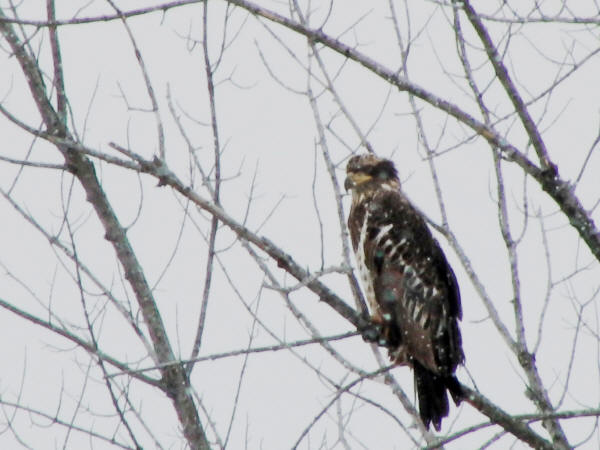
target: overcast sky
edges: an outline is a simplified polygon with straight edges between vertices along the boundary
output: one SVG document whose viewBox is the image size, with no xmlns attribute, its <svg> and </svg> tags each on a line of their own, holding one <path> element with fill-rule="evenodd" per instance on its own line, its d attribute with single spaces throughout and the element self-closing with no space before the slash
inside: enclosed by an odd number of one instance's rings
<svg viewBox="0 0 600 450">
<path fill-rule="evenodd" d="M 303 36 L 218 0 L 208 6 L 209 55 L 214 69 L 216 112 L 221 150 L 221 206 L 233 219 L 271 240 L 310 272 L 340 268 L 343 263 L 341 228 L 332 184 L 323 153 L 336 165 L 336 184 L 343 186 L 345 163 L 350 154 L 364 151 L 361 133 L 378 155 L 394 160 L 407 195 L 437 225 L 442 219 L 431 168 L 435 168 L 450 228 L 472 269 L 513 337 L 515 333 L 513 288 L 507 250 L 499 229 L 497 181 L 490 146 L 470 129 L 433 106 L 416 99 L 422 131 L 408 97 L 369 70 L 317 44 L 318 55 L 326 70 L 326 76 Z M 159 154 L 159 119 L 164 133 L 165 161 L 173 172 L 205 198 L 211 197 L 194 165 L 192 153 L 213 180 L 214 148 L 202 39 L 202 4 L 193 4 L 127 19 L 160 108 L 152 114 L 148 91 L 128 33 L 120 20 L 61 26 L 59 31 L 71 131 L 90 149 L 126 159 L 109 145 L 115 143 L 149 159 Z M 192 387 L 202 401 L 201 418 L 212 441 L 216 437 L 206 418 L 208 413 L 222 441 L 229 434 L 228 449 L 290 449 L 310 425 L 298 448 L 404 449 L 414 447 L 403 427 L 420 436 L 392 390 L 378 378 L 362 381 L 319 416 L 340 387 L 379 367 L 370 346 L 357 336 L 332 343 L 342 358 L 337 359 L 318 345 L 199 362 L 192 373 Z M 526 337 L 552 401 L 560 412 L 597 407 L 600 393 L 597 308 L 598 264 L 554 202 L 514 163 L 502 161 L 510 229 L 518 243 L 518 271 Z M 136 314 L 135 299 L 99 221 L 77 182 L 66 171 L 0 162 L 0 299 L 89 340 L 74 263 L 24 216 L 72 250 L 67 217 L 79 259 L 114 296 Z M 0 423 L 0 448 L 114 448 L 113 444 L 51 422 L 53 416 L 133 447 L 116 414 L 97 363 L 74 344 L 4 309 L 0 311 L 0 397 L 6 404 Z M 600 160 L 593 145 L 598 133 L 600 95 L 597 23 L 589 25 L 562 23 L 515 24 L 488 20 L 486 24 L 524 100 L 536 99 L 528 106 L 563 180 L 570 181 L 584 207 L 592 210 L 598 201 Z M 190 357 L 204 291 L 210 216 L 149 176 L 93 159 L 98 177 L 134 249 L 155 296 L 173 348 L 181 359 Z M 402 56 L 396 32 L 408 47 L 409 80 L 483 121 L 459 61 L 451 8 L 432 1 L 392 2 L 398 21 L 396 30 L 388 2 L 319 2 L 302 2 L 304 14 L 310 9 L 309 23 L 391 70 L 401 70 Z M 200 356 L 273 344 L 352 331 L 354 327 L 304 287 L 290 292 L 289 300 L 316 328 L 304 326 L 231 231 L 222 225 L 216 237 L 217 252 Z M 526 394 L 522 369 L 494 325 L 460 257 L 444 237 L 436 233 L 459 279 L 464 315 L 461 327 L 467 363 L 457 376 L 511 414 L 536 412 Z M 91 279 L 84 274 L 84 298 L 103 351 L 139 369 L 154 365 L 133 329 Z M 186 448 L 172 403 L 155 389 L 133 380 L 128 388 L 136 413 L 128 413 L 144 448 Z M 464 15 L 462 19 L 472 69 L 498 131 L 519 150 L 538 162 L 511 104 Z M 36 130 L 41 122 L 24 77 L 5 40 L 0 40 L 0 102 L 5 110 Z M 64 162 L 56 147 L 19 128 L 4 116 L 0 116 L 1 157 L 55 164 Z M 57 19 L 115 15 L 107 1 L 57 1 Z M 23 26 L 50 89 L 53 69 L 47 29 Z M 597 448 L 600 439 L 592 420 L 576 419 L 562 423 L 573 446 L 593 435 L 580 448 Z M 442 431 L 448 435 L 487 419 L 465 404 L 452 408 Z M 581 1 L 570 11 L 546 2 L 544 14 L 598 18 L 597 6 Z M 462 438 L 446 448 L 479 448 L 500 431 L 495 426 Z M 345 274 L 329 273 L 321 279 L 350 305 L 355 306 Z M 45 20 L 45 3 L 29 0 L 15 9 L 20 19 Z M 476 2 L 475 9 L 498 18 L 514 17 L 503 2 Z M 412 372 L 406 367 L 391 371 L 408 397 L 413 400 Z M 281 286 L 292 287 L 298 283 L 259 251 Z M 259 5 L 290 17 L 288 2 L 263 1 Z M 115 2 L 123 11 L 161 2 Z M 115 384 L 128 387 L 129 377 L 110 367 Z M 491 447 L 508 448 L 515 438 L 502 436 Z M 8 405 L 15 403 L 49 415 L 45 418 Z M 320 121 L 318 125 L 307 91 L 314 95 Z M 562 81 L 550 95 L 542 95 L 557 79 Z M 14 16 L 6 1 L 1 3 L 5 15 Z M 350 199 L 344 192 L 343 207 L 348 212 Z M 436 153 L 431 166 L 427 147 Z"/>
</svg>

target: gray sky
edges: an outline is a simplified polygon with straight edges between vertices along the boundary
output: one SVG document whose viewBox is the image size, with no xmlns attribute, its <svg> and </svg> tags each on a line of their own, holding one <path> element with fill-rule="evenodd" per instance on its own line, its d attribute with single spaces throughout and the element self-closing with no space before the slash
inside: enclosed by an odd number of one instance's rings
<svg viewBox="0 0 600 450">
<path fill-rule="evenodd" d="M 225 1 L 209 5 L 210 60 L 221 58 L 214 74 L 216 107 L 221 150 L 221 204 L 230 216 L 272 241 L 310 271 L 339 267 L 343 262 L 338 213 L 323 152 L 336 164 L 337 183 L 343 184 L 345 161 L 351 153 L 365 151 L 353 122 L 379 155 L 392 158 L 399 170 L 405 193 L 438 225 L 441 217 L 425 145 L 440 154 L 433 159 L 451 231 L 509 332 L 514 336 L 513 286 L 506 250 L 498 224 L 497 183 L 490 146 L 464 125 L 417 99 L 424 134 L 420 136 L 409 98 L 365 68 L 317 45 L 327 77 L 302 36 L 232 7 L 224 34 Z M 163 126 L 167 164 L 180 179 L 208 199 L 197 169 L 190 177 L 191 152 L 169 108 L 170 101 L 204 171 L 211 172 L 214 155 L 202 44 L 202 5 L 196 4 L 128 19 L 159 105 L 159 115 L 153 115 L 145 83 L 123 24 L 117 20 L 59 28 L 72 131 L 91 149 L 126 159 L 108 145 L 113 142 L 150 159 L 159 152 L 157 118 Z M 518 271 L 526 337 L 548 392 L 560 412 L 596 407 L 598 403 L 598 329 L 596 302 L 598 264 L 553 201 L 513 163 L 502 162 L 510 229 L 518 244 Z M 336 394 L 332 383 L 344 386 L 358 377 L 349 367 L 369 372 L 378 368 L 371 348 L 358 336 L 332 344 L 347 366 L 315 344 L 290 351 L 267 352 L 197 363 L 191 383 L 223 440 L 232 419 L 228 449 L 289 449 Z M 574 191 L 586 209 L 598 202 L 597 151 L 589 152 L 598 133 L 598 27 L 565 23 L 520 25 L 488 20 L 491 36 L 504 52 L 504 61 L 525 101 L 536 98 L 581 61 L 583 65 L 553 91 L 528 107 L 564 180 L 575 183 L 584 164 L 586 168 Z M 94 160 L 97 174 L 152 287 L 172 345 L 181 358 L 189 357 L 196 332 L 205 278 L 210 217 L 149 176 Z M 132 445 L 117 418 L 98 367 L 82 349 L 2 309 L 0 393 L 3 402 L 18 403 Z M 217 235 L 217 253 L 200 356 L 277 343 L 273 335 L 287 342 L 314 336 L 297 318 L 230 230 L 222 226 Z M 4 199 L 0 199 L 0 299 L 88 339 L 74 264 Z M 0 188 L 47 232 L 72 248 L 64 219 L 66 210 L 80 260 L 124 304 L 136 311 L 135 301 L 104 233 L 80 186 L 61 170 L 26 167 L 0 161 Z M 458 370 L 459 379 L 514 415 L 536 412 L 525 394 L 523 369 L 498 332 L 454 249 L 438 235 L 460 282 L 464 315 L 461 326 L 467 366 Z M 451 9 L 434 2 L 393 2 L 404 46 L 409 40 L 408 79 L 482 120 L 458 58 Z M 411 443 L 401 426 L 414 426 L 390 388 L 379 378 L 362 382 L 321 415 L 297 448 L 410 448 Z M 390 69 L 400 70 L 401 55 L 388 2 L 311 2 L 311 23 Z M 103 351 L 140 369 L 153 364 L 131 326 L 86 276 L 84 294 Z M 537 163 L 514 108 L 481 51 L 481 44 L 462 16 L 471 65 L 498 132 Z M 184 448 L 184 441 L 171 403 L 160 392 L 134 381 L 129 392 L 138 414 L 129 417 L 145 448 Z M 90 437 L 6 405 L 0 440 L 2 448 L 88 448 Z M 0 97 L 3 108 L 36 129 L 41 123 L 16 60 L 8 55 L 6 41 L 0 41 Z M 57 148 L 26 133 L 2 116 L 0 157 L 62 164 Z M 288 297 L 323 337 L 353 330 L 351 325 L 304 287 Z M 58 19 L 113 14 L 107 2 L 57 2 Z M 573 446 L 593 434 L 581 448 L 596 448 L 599 440 L 592 420 L 577 419 L 563 423 Z M 487 419 L 465 403 L 445 419 L 443 433 L 452 433 Z M 52 68 L 47 31 L 24 27 L 51 86 Z M 447 448 L 478 448 L 499 431 L 498 426 L 462 438 Z M 321 279 L 352 306 L 351 292 L 344 274 L 325 274 Z M 16 9 L 21 19 L 44 20 L 43 3 L 29 0 Z M 413 399 L 412 374 L 407 367 L 391 371 L 409 398 Z M 322 145 L 306 90 L 313 92 L 327 141 Z M 267 258 L 266 262 L 282 286 L 291 287 L 298 283 Z M 495 1 L 488 12 L 475 3 L 476 10 L 508 19 L 510 12 Z M 288 4 L 264 1 L 260 5 L 289 16 Z M 576 15 L 599 18 L 589 1 Z M 508 449 L 514 438 L 502 437 L 491 447 Z M 571 15 L 547 3 L 545 14 Z M 93 448 L 113 448 L 107 441 L 93 439 Z M 116 2 L 121 9 L 130 10 L 130 2 Z M 331 78 L 336 94 L 324 88 Z M 342 200 L 347 215 L 350 198 Z M 261 320 L 255 323 L 247 307 Z"/>
</svg>

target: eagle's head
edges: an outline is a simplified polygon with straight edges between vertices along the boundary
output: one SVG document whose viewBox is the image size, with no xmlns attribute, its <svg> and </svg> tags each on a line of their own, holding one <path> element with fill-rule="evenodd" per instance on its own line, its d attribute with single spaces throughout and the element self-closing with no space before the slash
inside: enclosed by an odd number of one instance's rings
<svg viewBox="0 0 600 450">
<path fill-rule="evenodd" d="M 344 185 L 347 190 L 351 190 L 355 199 L 374 192 L 379 189 L 399 190 L 400 184 L 396 169 L 392 161 L 378 157 L 372 154 L 355 155 L 349 160 L 346 168 L 347 174 Z"/>
</svg>

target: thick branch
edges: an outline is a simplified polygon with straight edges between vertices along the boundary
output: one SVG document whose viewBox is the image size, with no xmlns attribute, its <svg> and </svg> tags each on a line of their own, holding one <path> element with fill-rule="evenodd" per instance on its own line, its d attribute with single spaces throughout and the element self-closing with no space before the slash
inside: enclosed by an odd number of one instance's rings
<svg viewBox="0 0 600 450">
<path fill-rule="evenodd" d="M 527 424 L 513 417 L 501 409 L 481 394 L 461 384 L 464 394 L 464 400 L 487 417 L 494 423 L 498 424 L 504 429 L 532 447 L 537 450 L 551 450 L 555 449 L 553 444 L 542 438 L 527 426 Z"/>
<path fill-rule="evenodd" d="M 78 179 L 86 193 L 87 200 L 93 207 L 104 228 L 106 239 L 111 243 L 124 270 L 126 278 L 132 287 L 151 337 L 157 362 L 162 363 L 174 361 L 175 357 L 168 339 L 162 319 L 145 276 L 126 235 L 125 229 L 121 225 L 108 200 L 97 177 L 93 164 L 85 155 L 63 143 L 56 146 L 62 154 L 69 171 Z M 28 54 L 10 24 L 0 21 L 0 31 L 9 44 L 21 66 L 40 114 L 46 127 L 47 134 L 67 141 L 72 139 L 68 130 L 51 104 L 36 60 Z M 172 399 L 186 438 L 190 446 L 195 449 L 209 449 L 210 447 L 199 418 L 189 387 L 189 380 L 181 364 L 164 367 L 161 371 L 163 391 Z M 55 65 L 55 69 L 60 69 L 60 65 Z M 0 9 L 0 18 L 4 16 Z"/>
<path fill-rule="evenodd" d="M 53 81 L 56 91 L 57 107 L 57 111 L 62 123 L 66 125 L 67 103 L 63 76 L 61 52 L 59 43 L 57 30 L 55 26 L 50 26 L 49 29 L 50 40 L 52 51 L 54 70 L 54 77 Z M 47 12 L 48 18 L 51 22 L 55 20 L 55 5 L 54 0 L 47 0 Z"/>
</svg>

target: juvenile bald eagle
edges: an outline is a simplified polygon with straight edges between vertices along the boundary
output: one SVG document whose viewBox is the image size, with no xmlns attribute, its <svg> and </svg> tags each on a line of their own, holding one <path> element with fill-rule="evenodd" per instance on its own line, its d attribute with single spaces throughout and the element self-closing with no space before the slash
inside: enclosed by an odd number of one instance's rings
<svg viewBox="0 0 600 450">
<path fill-rule="evenodd" d="M 462 316 L 459 290 L 456 278 L 438 243 L 432 235 L 423 218 L 401 191 L 396 169 L 391 161 L 368 154 L 352 157 L 347 164 L 346 190 L 352 190 L 352 204 L 348 222 L 351 238 L 367 299 L 372 320 L 381 326 L 381 345 L 388 347 L 390 359 L 396 364 L 412 366 L 413 370 L 420 417 L 427 428 L 431 423 L 439 432 L 442 418 L 448 416 L 449 406 L 447 391 L 451 393 L 455 403 L 459 404 L 461 395 L 460 385 L 454 375 L 456 369 L 464 360 L 458 323 Z"/>
</svg>

